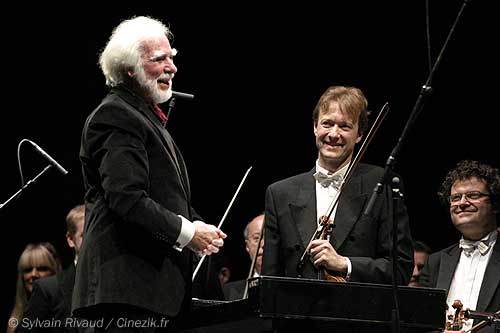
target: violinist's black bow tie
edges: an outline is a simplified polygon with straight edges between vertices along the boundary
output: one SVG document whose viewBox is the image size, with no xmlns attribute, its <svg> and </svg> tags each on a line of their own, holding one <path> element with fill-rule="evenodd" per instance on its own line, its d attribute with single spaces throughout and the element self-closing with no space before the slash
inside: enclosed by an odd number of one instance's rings
<svg viewBox="0 0 500 333">
<path fill-rule="evenodd" d="M 343 177 L 339 174 L 335 175 L 328 175 L 318 171 L 313 175 L 317 182 L 318 182 L 324 187 L 332 186 L 338 189 L 340 186 L 342 182 Z"/>
</svg>

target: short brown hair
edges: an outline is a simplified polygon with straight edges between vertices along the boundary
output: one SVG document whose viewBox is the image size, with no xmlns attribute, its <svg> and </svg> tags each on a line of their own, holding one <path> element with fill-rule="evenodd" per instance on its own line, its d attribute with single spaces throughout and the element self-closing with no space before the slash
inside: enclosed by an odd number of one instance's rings
<svg viewBox="0 0 500 333">
<path fill-rule="evenodd" d="M 368 116 L 369 114 L 367 109 L 368 103 L 366 98 L 361 90 L 355 87 L 343 86 L 331 86 L 322 94 L 313 111 L 313 116 L 314 124 L 316 125 L 319 118 L 319 114 L 327 110 L 331 102 L 337 102 L 341 110 L 353 118 L 357 118 L 358 122 L 359 134 L 362 135 L 366 130 L 368 126 Z"/>
</svg>

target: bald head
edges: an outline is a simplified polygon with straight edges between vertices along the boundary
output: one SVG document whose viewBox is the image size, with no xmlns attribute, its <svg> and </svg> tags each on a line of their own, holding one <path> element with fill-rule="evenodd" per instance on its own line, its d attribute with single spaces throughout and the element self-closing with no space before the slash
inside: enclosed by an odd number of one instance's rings
<svg viewBox="0 0 500 333">
<path fill-rule="evenodd" d="M 260 214 L 250 221 L 247 225 L 244 230 L 244 235 L 245 239 L 246 249 L 251 259 L 255 256 L 259 242 L 260 234 L 264 220 L 264 214 Z M 255 265 L 255 271 L 260 274 L 262 262 L 263 248 L 264 244 L 264 240 L 262 239 L 259 249 L 257 259 Z"/>
</svg>

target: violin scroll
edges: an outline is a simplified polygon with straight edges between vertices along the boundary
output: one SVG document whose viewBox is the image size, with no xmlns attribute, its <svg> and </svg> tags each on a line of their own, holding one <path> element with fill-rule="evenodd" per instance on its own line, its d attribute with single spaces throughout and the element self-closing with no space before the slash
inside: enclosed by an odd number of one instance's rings
<svg viewBox="0 0 500 333">
<path fill-rule="evenodd" d="M 447 321 L 445 326 L 446 330 L 453 331 L 459 331 L 462 329 L 464 320 L 465 320 L 464 315 L 465 311 L 463 309 L 463 305 L 461 301 L 459 300 L 455 300 L 452 306 L 455 310 L 455 314 L 453 315 L 449 315 L 448 318 L 449 321 Z"/>
</svg>

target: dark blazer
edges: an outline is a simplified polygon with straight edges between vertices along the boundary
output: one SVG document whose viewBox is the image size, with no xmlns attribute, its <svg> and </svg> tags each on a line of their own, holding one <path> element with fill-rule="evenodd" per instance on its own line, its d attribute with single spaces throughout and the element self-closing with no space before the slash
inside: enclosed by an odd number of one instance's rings
<svg viewBox="0 0 500 333">
<path fill-rule="evenodd" d="M 82 134 L 80 155 L 85 187 L 86 219 L 83 244 L 78 261 L 72 307 L 75 315 L 84 317 L 101 316 L 113 309 L 117 309 L 117 304 L 128 305 L 166 316 L 174 316 L 178 314 L 184 299 L 190 299 L 192 260 L 191 251 L 185 248 L 181 253 L 173 248 L 181 229 L 180 214 L 190 220 L 200 219 L 192 208 L 190 202 L 190 189 L 187 172 L 181 153 L 151 107 L 130 89 L 121 86 L 111 90 L 109 94 L 87 119 Z M 116 305 L 105 308 L 110 303 Z"/>
<path fill-rule="evenodd" d="M 390 261 L 392 221 L 391 214 L 393 205 L 390 193 L 385 189 L 376 202 L 370 216 L 364 216 L 363 212 L 377 182 L 381 180 L 384 169 L 370 165 L 359 164 L 340 197 L 331 242 L 339 254 L 350 258 L 352 265 L 351 282 L 391 283 L 391 265 Z M 292 277 L 298 277 L 297 265 L 316 228 L 317 222 L 314 169 L 309 172 L 297 175 L 270 185 L 266 191 L 265 208 L 265 239 L 262 274 Z M 413 267 L 413 249 L 406 206 L 401 202 L 398 209 L 398 243 L 397 282 L 406 286 L 411 276 Z M 308 257 L 303 270 L 303 278 L 317 278 L 317 272 Z"/>
<path fill-rule="evenodd" d="M 432 254 L 427 258 L 420 275 L 420 283 L 425 287 L 431 287 L 449 290 L 457 266 L 460 258 L 461 251 L 457 243 L 438 252 Z M 499 290 L 500 284 L 500 238 L 498 238 L 494 247 L 484 275 L 478 300 L 476 311 L 494 312 L 500 310 L 500 294 Z"/>
<path fill-rule="evenodd" d="M 76 326 L 66 321 L 70 316 L 72 294 L 75 275 L 75 267 L 72 263 L 69 267 L 55 275 L 34 281 L 33 286 L 33 290 L 28 303 L 26 307 L 23 320 L 29 320 L 32 324 L 37 320 L 40 322 L 45 320 L 48 321 L 53 321 L 60 324 L 54 324 L 53 327 L 47 328 L 34 327 L 30 332 L 76 332 Z M 28 330 L 21 329 L 17 331 L 23 332 Z"/>
</svg>

